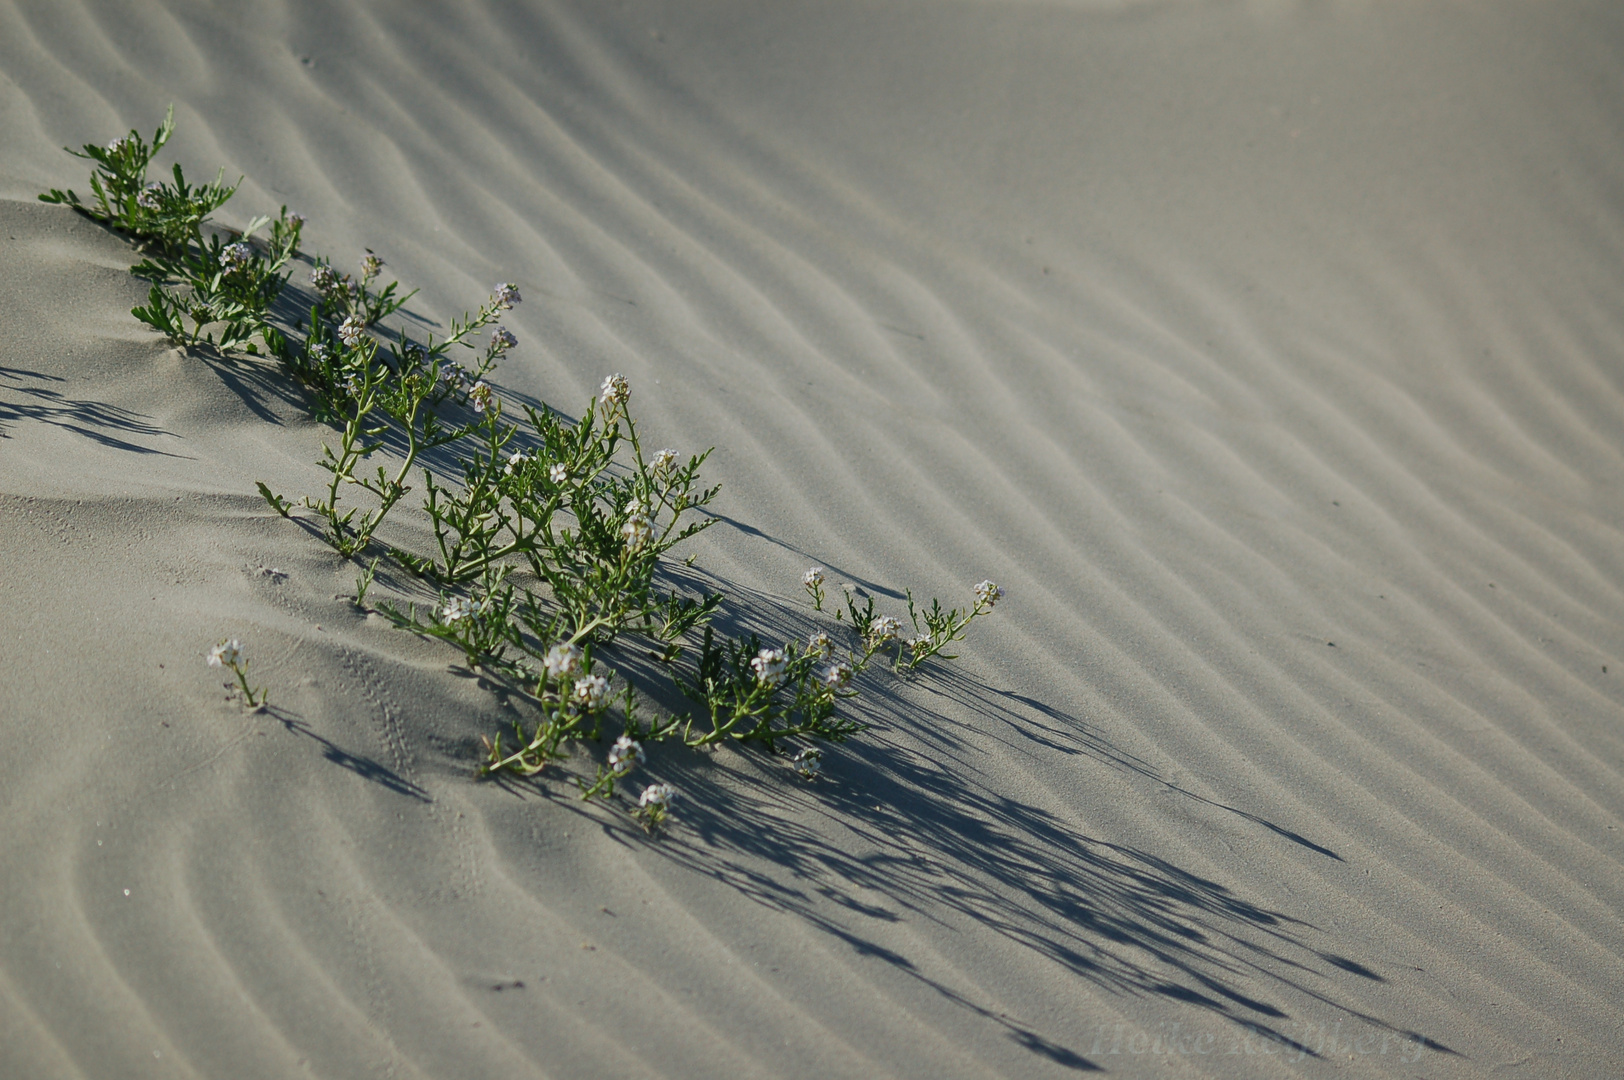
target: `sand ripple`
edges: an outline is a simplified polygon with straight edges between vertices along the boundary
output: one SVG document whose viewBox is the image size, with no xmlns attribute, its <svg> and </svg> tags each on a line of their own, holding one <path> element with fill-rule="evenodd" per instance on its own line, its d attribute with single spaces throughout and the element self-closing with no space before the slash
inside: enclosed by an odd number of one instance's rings
<svg viewBox="0 0 1624 1080">
<path fill-rule="evenodd" d="M 1303 5 L 1012 5 L 412 3 L 113 4 L 0 2 L 0 218 L 0 436 L 5 837 L 0 837 L 0 1074 L 8 1076 L 1037 1076 L 1091 1069 L 1246 1076 L 1306 1073 L 1350 1057 L 1379 1072 L 1599 1076 L 1618 1069 L 1624 745 L 1624 530 L 1617 112 L 1619 21 L 1587 5 Z M 314 247 L 343 261 L 371 246 L 418 295 L 411 317 L 440 321 L 510 278 L 525 292 L 506 388 L 572 408 L 611 370 L 630 375 L 651 443 L 716 450 L 722 521 L 699 545 L 702 570 L 763 605 L 766 629 L 799 632 L 795 582 L 813 562 L 891 602 L 901 590 L 962 598 L 987 575 L 1011 593 L 953 670 L 879 693 L 873 732 L 830 757 L 829 780 L 809 789 L 760 756 L 656 754 L 654 771 L 686 792 L 681 829 L 661 845 L 567 795 L 469 784 L 470 741 L 502 715 L 475 681 L 341 601 L 354 575 L 248 495 L 256 479 L 308 491 L 321 437 L 271 370 L 177 356 L 133 324 L 122 244 L 31 196 L 82 177 L 58 148 L 152 124 L 175 101 L 182 161 L 245 176 L 234 214 L 287 204 L 311 218 Z M 242 635 L 278 709 L 243 717 L 207 678 L 200 653 L 225 633 Z"/>
</svg>

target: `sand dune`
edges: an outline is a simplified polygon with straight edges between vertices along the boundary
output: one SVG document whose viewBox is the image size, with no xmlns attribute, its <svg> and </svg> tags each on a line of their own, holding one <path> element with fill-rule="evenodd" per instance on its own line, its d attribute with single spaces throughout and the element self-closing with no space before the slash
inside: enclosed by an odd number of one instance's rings
<svg viewBox="0 0 1624 1080">
<path fill-rule="evenodd" d="M 1624 984 L 1624 494 L 1623 19 L 1605 3 L 664 3 L 0 1 L 0 9 L 0 660 L 0 1077 L 258 1077 L 1306 1075 L 1605 1077 L 1624 1071 L 1616 995 Z M 346 265 L 370 246 L 417 295 L 411 317 L 441 323 L 510 278 L 525 292 L 499 382 L 514 398 L 578 407 L 611 370 L 629 375 L 649 439 L 690 451 L 713 445 L 720 523 L 695 541 L 699 568 L 779 630 L 802 627 L 798 575 L 814 562 L 880 596 L 959 596 L 990 575 L 1011 593 L 954 664 L 915 682 L 878 682 L 867 734 L 835 752 L 815 785 L 763 754 L 656 752 L 649 770 L 686 794 L 670 836 L 648 841 L 620 807 L 582 804 L 562 781 L 527 789 L 471 781 L 476 743 L 505 713 L 447 649 L 410 638 L 349 604 L 356 568 L 266 508 L 253 485 L 313 491 L 323 429 L 272 364 L 182 354 L 127 314 L 143 295 L 123 240 L 35 194 L 84 179 L 61 147 L 152 128 L 173 101 L 179 132 L 162 160 L 246 178 L 223 221 L 288 204 L 310 218 L 306 245 Z M 225 635 L 240 636 L 277 709 L 249 715 L 228 700 L 202 654 Z"/>
</svg>

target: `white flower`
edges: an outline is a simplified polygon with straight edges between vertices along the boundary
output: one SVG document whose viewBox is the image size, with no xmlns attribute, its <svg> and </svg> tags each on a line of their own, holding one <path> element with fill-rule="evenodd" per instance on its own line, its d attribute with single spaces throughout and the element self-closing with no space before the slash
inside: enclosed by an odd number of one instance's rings
<svg viewBox="0 0 1624 1080">
<path fill-rule="evenodd" d="M 476 383 L 469 392 L 470 404 L 476 413 L 483 413 L 492 406 L 493 392 L 488 384 L 481 380 Z"/>
<path fill-rule="evenodd" d="M 616 740 L 608 754 L 608 762 L 611 770 L 617 775 L 621 775 L 644 763 L 646 756 L 641 744 L 627 736 L 623 735 Z"/>
<path fill-rule="evenodd" d="M 896 619 L 890 616 L 881 615 L 875 618 L 869 627 L 868 636 L 872 642 L 882 642 L 894 639 L 899 635 L 902 629 L 902 624 Z"/>
<path fill-rule="evenodd" d="M 339 288 L 342 283 L 341 278 L 331 266 L 326 264 L 318 264 L 311 272 L 311 284 L 324 296 Z"/>
<path fill-rule="evenodd" d="M 331 350 L 329 346 L 322 342 L 317 342 L 310 345 L 308 351 L 310 359 L 316 363 L 323 364 L 329 359 Z"/>
<path fill-rule="evenodd" d="M 160 186 L 155 184 L 147 187 L 136 197 L 137 205 L 143 209 L 154 212 L 160 210 L 162 206 L 161 191 Z"/>
<path fill-rule="evenodd" d="M 974 590 L 978 604 L 991 609 L 1005 594 L 1004 590 L 989 580 L 985 580 L 974 586 Z"/>
<path fill-rule="evenodd" d="M 369 280 L 379 275 L 384 264 L 383 260 L 369 250 L 360 262 L 363 277 Z"/>
<path fill-rule="evenodd" d="M 849 685 L 853 675 L 852 667 L 847 663 L 842 661 L 830 665 L 822 674 L 822 680 L 827 687 L 838 690 L 844 689 Z"/>
<path fill-rule="evenodd" d="M 821 658 L 826 658 L 833 654 L 834 644 L 828 633 L 820 630 L 809 636 L 807 651 Z"/>
<path fill-rule="evenodd" d="M 452 364 L 444 370 L 444 376 L 448 385 L 457 390 L 463 390 L 467 384 L 467 372 L 458 365 Z"/>
<path fill-rule="evenodd" d="M 795 754 L 791 760 L 801 776 L 807 779 L 816 779 L 821 769 L 823 752 L 817 747 L 808 747 Z"/>
<path fill-rule="evenodd" d="M 500 283 L 493 288 L 493 300 L 500 307 L 504 309 L 510 309 L 521 301 L 518 287 L 512 283 Z"/>
<path fill-rule="evenodd" d="M 651 469 L 657 474 L 663 474 L 668 472 L 676 466 L 677 460 L 677 454 L 675 450 L 670 448 L 665 448 L 658 451 L 651 460 Z"/>
<path fill-rule="evenodd" d="M 639 796 L 638 803 L 640 807 L 667 807 L 677 799 L 677 793 L 671 785 L 662 783 L 648 786 Z"/>
<path fill-rule="evenodd" d="M 633 503 L 625 523 L 621 531 L 628 548 L 634 550 L 641 548 L 652 536 L 652 524 L 642 504 Z"/>
<path fill-rule="evenodd" d="M 759 683 L 769 687 L 775 686 L 783 679 L 787 664 L 786 656 L 782 649 L 762 649 L 750 662 Z"/>
<path fill-rule="evenodd" d="M 600 399 L 607 410 L 615 406 L 623 406 L 629 398 L 630 390 L 629 382 L 622 374 L 616 373 L 606 377 L 600 390 Z"/>
<path fill-rule="evenodd" d="M 505 467 L 504 471 L 506 475 L 512 475 L 535 458 L 527 455 L 522 451 L 511 454 Z"/>
<path fill-rule="evenodd" d="M 579 672 L 582 659 L 581 650 L 573 644 L 561 643 L 552 646 L 543 657 L 543 666 L 548 676 L 555 679 L 572 676 Z"/>
<path fill-rule="evenodd" d="M 923 635 L 909 640 L 907 644 L 910 650 L 917 656 L 922 656 L 932 647 L 933 643 L 932 637 L 928 635 Z"/>
<path fill-rule="evenodd" d="M 223 248 L 221 253 L 223 262 L 227 271 L 231 272 L 239 269 L 247 264 L 253 256 L 253 250 L 251 246 L 242 242 L 236 242 Z"/>
<path fill-rule="evenodd" d="M 350 314 L 340 325 L 337 331 L 339 338 L 346 347 L 355 348 L 365 339 L 365 323 L 359 318 Z"/>
<path fill-rule="evenodd" d="M 815 589 L 821 587 L 825 580 L 824 569 L 820 566 L 815 566 L 808 569 L 803 576 L 803 584 L 809 589 Z"/>
<path fill-rule="evenodd" d="M 560 486 L 564 485 L 568 479 L 568 472 L 566 467 L 562 462 L 551 464 L 548 471 L 548 476 L 551 483 Z"/>
<path fill-rule="evenodd" d="M 124 152 L 131 144 L 130 139 L 125 135 L 115 139 L 106 145 L 106 152 L 110 155 L 118 155 Z"/>
<path fill-rule="evenodd" d="M 476 607 L 468 598 L 457 597 L 450 600 L 441 610 L 442 620 L 448 625 L 452 625 L 470 618 L 476 613 Z"/>
<path fill-rule="evenodd" d="M 502 326 L 497 326 L 492 335 L 490 348 L 493 353 L 501 354 L 516 346 L 518 342 L 516 336 Z"/>
<path fill-rule="evenodd" d="M 208 665 L 218 667 L 234 667 L 239 663 L 241 655 L 241 647 L 238 639 L 229 639 L 218 644 L 211 649 L 207 659 Z"/>
<path fill-rule="evenodd" d="M 596 711 L 606 706 L 609 686 L 606 679 L 600 676 L 592 675 L 576 680 L 573 689 L 572 699 L 588 711 Z"/>
</svg>

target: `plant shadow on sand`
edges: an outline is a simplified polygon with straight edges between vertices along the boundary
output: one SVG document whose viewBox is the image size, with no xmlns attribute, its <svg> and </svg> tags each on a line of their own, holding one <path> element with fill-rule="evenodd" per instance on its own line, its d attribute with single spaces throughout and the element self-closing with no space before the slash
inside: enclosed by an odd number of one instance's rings
<svg viewBox="0 0 1624 1080">
<path fill-rule="evenodd" d="M 1082 834 L 1069 821 L 980 783 L 973 753 L 960 733 L 924 701 L 930 693 L 944 695 L 978 718 L 976 730 L 1093 758 L 1161 783 L 1174 793 L 1237 815 L 1318 856 L 1342 862 L 1337 852 L 1261 817 L 1185 790 L 1162 779 L 1146 762 L 1119 750 L 1081 720 L 1024 698 L 990 689 L 939 663 L 914 680 L 871 675 L 859 709 L 873 728 L 832 755 L 830 777 L 807 785 L 785 771 L 762 782 L 776 760 L 754 751 L 708 757 L 681 748 L 655 747 L 651 770 L 683 792 L 676 826 L 653 850 L 669 861 L 734 888 L 757 903 L 800 919 L 1003 1029 L 1009 1039 L 1061 1066 L 1081 1071 L 1104 1070 L 1079 1047 L 1067 1047 L 936 979 L 904 955 L 865 936 L 862 925 L 918 919 L 951 925 L 972 924 L 1029 950 L 1068 973 L 1111 993 L 1165 999 L 1295 1047 L 1306 1058 L 1320 1058 L 1309 1039 L 1293 1043 L 1291 1015 L 1256 988 L 1272 986 L 1431 1049 L 1456 1054 L 1437 1040 L 1339 1002 L 1325 989 L 1327 979 L 1352 978 L 1384 983 L 1383 975 L 1332 948 L 1323 929 L 1254 901 L 1147 850 Z M 751 628 L 769 640 L 803 635 L 811 622 L 773 595 L 738 596 L 734 608 L 758 616 Z M 644 843 L 629 821 L 621 831 L 627 843 Z M 531 785 L 510 781 L 503 785 L 520 792 Z M 602 816 L 578 807 L 602 826 Z"/>
<path fill-rule="evenodd" d="M 350 753 L 316 731 L 299 715 L 274 705 L 266 705 L 265 712 L 281 723 L 288 732 L 308 738 L 318 744 L 325 759 L 369 782 L 377 784 L 393 792 L 424 803 L 432 802 L 427 792 L 421 787 L 371 758 Z"/>
<path fill-rule="evenodd" d="M 117 435 L 175 438 L 174 433 L 150 423 L 145 415 L 109 403 L 73 398 L 45 384 L 66 382 L 62 377 L 25 369 L 0 367 L 0 386 L 20 396 L 21 400 L 0 400 L 0 438 L 4 438 L 7 427 L 21 421 L 35 421 L 69 430 L 109 448 L 147 455 L 185 457 L 158 448 L 131 442 Z"/>
<path fill-rule="evenodd" d="M 683 791 L 676 828 L 653 848 L 661 857 L 737 890 L 756 903 L 800 919 L 1000 1028 L 1018 1045 L 1065 1068 L 1095 1072 L 1104 1066 L 931 976 L 907 956 L 864 935 L 863 922 L 894 923 L 910 918 L 975 925 L 1108 992 L 1177 1002 L 1291 1045 L 1287 1012 L 1249 987 L 1272 985 L 1438 1050 L 1455 1053 L 1437 1041 L 1339 1003 L 1310 982 L 1336 977 L 1383 981 L 1371 968 L 1314 943 L 1325 932 L 1291 915 L 1262 906 L 1147 850 L 1081 834 L 1060 817 L 979 783 L 972 751 L 954 726 L 920 702 L 924 694 L 941 694 L 988 725 L 1059 752 L 1089 755 L 1157 781 L 1177 793 L 1240 816 L 1321 857 L 1342 861 L 1334 851 L 1250 812 L 1215 802 L 1166 782 L 1145 762 L 1115 748 L 1083 721 L 1028 699 L 991 690 L 940 663 L 915 678 L 899 679 L 877 669 L 868 678 L 859 712 L 874 728 L 838 752 L 838 781 L 761 783 L 765 754 L 711 756 L 676 746 L 651 747 L 655 770 Z M 777 596 L 750 591 L 668 563 L 664 584 L 697 593 L 714 588 L 730 596 L 716 628 L 728 634 L 758 633 L 763 641 L 802 640 L 814 625 L 831 628 Z M 258 415 L 275 420 L 266 398 L 301 405 L 303 394 L 273 360 L 241 361 L 194 349 Z M 271 711 L 289 730 L 317 741 L 327 760 L 405 797 L 426 801 L 426 792 L 374 761 L 351 754 L 319 735 L 294 715 Z M 645 843 L 630 820 L 605 825 L 601 810 L 550 795 L 628 842 Z M 614 650 L 605 657 L 640 686 L 652 684 L 637 650 Z M 510 792 L 547 792 L 559 774 L 551 769 L 538 780 L 499 779 Z M 869 584 L 862 589 L 895 605 L 896 591 Z M 778 541 L 728 518 L 719 519 L 759 540 Z M 425 456 L 423 465 L 447 474 L 449 462 Z M 685 703 L 665 699 L 656 706 L 680 709 Z M 383 454 L 397 450 L 386 436 Z"/>
</svg>

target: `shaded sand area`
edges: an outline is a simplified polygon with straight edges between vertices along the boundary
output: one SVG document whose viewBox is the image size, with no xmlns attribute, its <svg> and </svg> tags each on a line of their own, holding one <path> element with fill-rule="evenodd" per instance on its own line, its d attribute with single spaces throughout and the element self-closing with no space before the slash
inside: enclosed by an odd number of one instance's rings
<svg viewBox="0 0 1624 1080">
<path fill-rule="evenodd" d="M 1624 870 L 1624 9 L 1613 3 L 570 2 L 0 2 L 0 1077 L 813 1077 L 1275 1076 L 1600 1077 L 1624 1073 Z M 521 342 L 497 375 L 505 394 L 577 409 L 612 370 L 626 373 L 650 443 L 715 451 L 719 523 L 693 543 L 699 569 L 787 632 L 804 624 L 798 576 L 814 562 L 890 603 L 903 589 L 960 600 L 984 576 L 1010 590 L 955 663 L 908 682 L 876 678 L 867 734 L 834 752 L 814 785 L 763 753 L 658 751 L 647 770 L 686 794 L 669 837 L 648 841 L 620 805 L 584 806 L 560 777 L 533 788 L 472 782 L 477 742 L 505 713 L 451 650 L 406 636 L 349 604 L 356 569 L 264 505 L 253 484 L 313 492 L 323 429 L 271 364 L 182 354 L 127 315 L 143 295 L 123 240 L 34 194 L 86 175 L 60 148 L 154 127 L 173 100 L 179 133 L 159 163 L 246 176 L 226 223 L 286 204 L 308 216 L 307 247 L 348 267 L 371 246 L 409 288 L 418 326 L 441 323 L 512 279 L 527 298 L 507 322 Z M 203 653 L 222 636 L 239 636 L 276 709 L 251 716 L 227 700 Z"/>
</svg>

